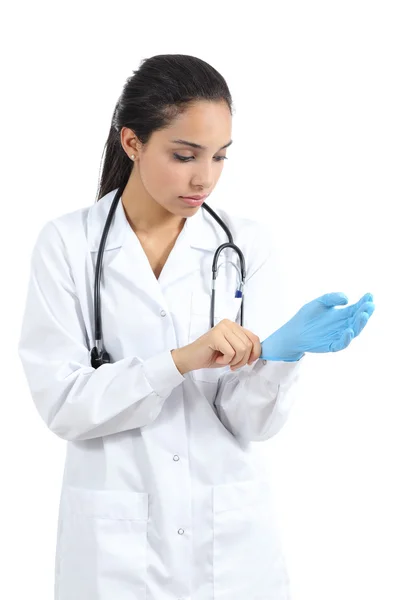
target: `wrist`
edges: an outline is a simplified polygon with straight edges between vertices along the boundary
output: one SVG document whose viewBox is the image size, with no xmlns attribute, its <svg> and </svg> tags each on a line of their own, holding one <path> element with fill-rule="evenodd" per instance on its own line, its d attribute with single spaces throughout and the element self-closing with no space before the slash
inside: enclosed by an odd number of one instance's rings
<svg viewBox="0 0 400 600">
<path fill-rule="evenodd" d="M 186 373 L 191 370 L 185 360 L 185 356 L 183 352 L 182 353 L 183 348 L 177 348 L 179 349 L 175 349 L 171 350 L 172 359 L 174 360 L 176 367 L 183 376 Z"/>
<path fill-rule="evenodd" d="M 293 349 L 294 344 L 289 340 L 285 339 L 281 340 L 279 334 L 279 330 L 275 332 L 263 341 L 261 343 L 261 353 L 259 358 L 266 360 L 275 361 L 295 362 L 299 360 L 304 356 L 304 352 L 302 352 L 298 349 Z M 293 348 L 289 349 L 291 345 Z"/>
</svg>

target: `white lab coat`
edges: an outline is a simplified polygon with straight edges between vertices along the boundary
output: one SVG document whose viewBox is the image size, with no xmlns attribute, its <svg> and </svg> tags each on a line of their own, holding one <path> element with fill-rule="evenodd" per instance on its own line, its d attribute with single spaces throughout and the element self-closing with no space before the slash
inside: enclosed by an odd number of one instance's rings
<svg viewBox="0 0 400 600">
<path fill-rule="evenodd" d="M 94 370 L 90 363 L 90 350 L 94 344 L 93 288 L 95 263 L 105 221 L 116 189 L 96 203 L 45 223 L 33 248 L 27 299 L 18 349 L 31 394 L 40 415 L 50 430 L 68 442 L 60 504 L 55 569 L 55 600 L 287 600 L 290 596 L 288 578 L 267 481 L 254 456 L 253 442 L 268 440 L 283 427 L 293 402 L 293 389 L 301 363 L 259 361 L 232 373 L 228 367 L 197 370 L 181 375 L 172 359 L 170 350 L 189 344 L 209 329 L 211 268 L 216 247 L 228 241 L 225 232 L 203 208 L 187 220 L 157 281 L 143 249 L 128 222 L 120 200 L 104 251 L 101 302 L 104 342 L 113 362 Z M 264 226 L 216 208 L 246 258 L 245 327 L 263 339 L 280 326 L 278 279 Z M 239 322 L 240 299 L 233 299 L 238 275 L 230 260 L 239 265 L 237 256 L 230 248 L 220 255 L 214 324 L 225 318 Z"/>
</svg>

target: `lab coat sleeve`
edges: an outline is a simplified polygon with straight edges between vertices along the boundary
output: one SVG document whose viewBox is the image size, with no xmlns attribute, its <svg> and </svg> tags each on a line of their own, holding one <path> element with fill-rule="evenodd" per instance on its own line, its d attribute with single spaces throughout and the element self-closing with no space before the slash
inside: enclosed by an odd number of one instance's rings
<svg viewBox="0 0 400 600">
<path fill-rule="evenodd" d="M 137 356 L 131 356 L 95 369 L 91 367 L 89 341 L 62 239 L 55 224 L 51 220 L 41 229 L 32 253 L 26 302 L 18 348 L 18 353 L 21 360 L 32 398 L 40 415 L 51 431 L 65 440 L 86 440 L 145 426 L 154 421 L 161 411 L 163 404 L 174 388 L 184 381 L 184 377 L 177 368 L 171 354 L 171 350 L 166 350 L 144 360 Z"/>
<path fill-rule="evenodd" d="M 228 371 L 222 374 L 219 380 L 214 404 L 221 422 L 234 435 L 246 441 L 264 441 L 278 433 L 286 422 L 296 396 L 296 386 L 305 356 L 296 362 L 270 361 L 260 359 L 251 365 L 246 365 L 236 371 Z M 288 301 L 287 284 L 283 271 L 283 262 L 277 252 L 275 240 L 264 224 L 254 224 L 254 243 L 248 257 L 251 262 L 245 287 L 244 304 L 244 327 L 258 336 L 261 342 L 290 319 L 300 307 L 290 314 L 293 309 Z"/>
</svg>

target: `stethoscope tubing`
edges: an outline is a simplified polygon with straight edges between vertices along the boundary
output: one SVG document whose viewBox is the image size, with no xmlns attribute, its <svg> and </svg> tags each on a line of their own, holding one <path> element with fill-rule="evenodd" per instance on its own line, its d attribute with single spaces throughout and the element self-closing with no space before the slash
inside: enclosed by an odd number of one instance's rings
<svg viewBox="0 0 400 600">
<path fill-rule="evenodd" d="M 91 351 L 91 363 L 93 368 L 97 368 L 103 364 L 112 362 L 109 353 L 105 350 L 102 333 L 101 306 L 100 288 L 102 264 L 105 245 L 112 221 L 125 186 L 120 186 L 117 191 L 111 205 L 106 221 L 102 235 L 96 262 L 94 288 L 94 314 L 95 336 L 95 345 Z M 208 212 L 226 232 L 229 242 L 223 244 L 218 247 L 214 254 L 212 266 L 211 302 L 210 313 L 210 328 L 214 328 L 215 314 L 215 305 L 216 283 L 218 271 L 218 261 L 220 253 L 227 248 L 231 248 L 238 254 L 240 262 L 240 283 L 238 288 L 235 293 L 235 297 L 241 297 L 240 323 L 243 327 L 244 317 L 244 287 L 246 276 L 245 258 L 239 247 L 233 243 L 233 238 L 229 229 L 219 216 L 204 202 L 201 207 Z"/>
</svg>

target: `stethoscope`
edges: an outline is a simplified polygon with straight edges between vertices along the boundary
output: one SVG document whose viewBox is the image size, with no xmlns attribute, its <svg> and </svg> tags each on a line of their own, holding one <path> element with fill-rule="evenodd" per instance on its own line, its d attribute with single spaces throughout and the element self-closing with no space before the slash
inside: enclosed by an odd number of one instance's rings
<svg viewBox="0 0 400 600">
<path fill-rule="evenodd" d="M 119 187 L 112 202 L 105 224 L 101 239 L 96 263 L 94 289 L 94 310 L 95 332 L 95 345 L 91 351 L 91 366 L 96 369 L 102 365 L 111 362 L 110 355 L 105 349 L 103 342 L 101 314 L 100 291 L 100 285 L 102 262 L 105 245 L 110 226 L 118 204 L 123 192 L 125 185 Z M 229 247 L 236 251 L 240 260 L 240 274 L 237 265 L 232 263 L 238 272 L 239 278 L 239 285 L 235 292 L 235 298 L 241 298 L 240 325 L 243 326 L 244 316 L 244 299 L 243 290 L 246 276 L 245 261 L 244 256 L 240 248 L 233 243 L 233 238 L 229 229 L 216 213 L 204 202 L 202 206 L 217 222 L 224 230 L 228 236 L 229 242 L 223 244 L 218 247 L 214 255 L 212 267 L 212 281 L 211 298 L 210 321 L 210 328 L 214 327 L 215 294 L 216 288 L 216 281 L 218 269 L 218 261 L 221 251 Z"/>
</svg>

